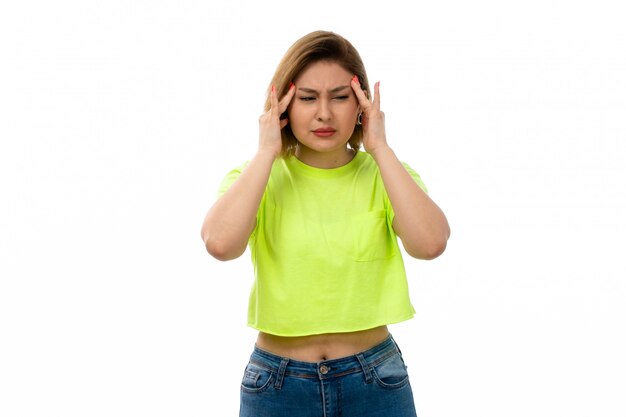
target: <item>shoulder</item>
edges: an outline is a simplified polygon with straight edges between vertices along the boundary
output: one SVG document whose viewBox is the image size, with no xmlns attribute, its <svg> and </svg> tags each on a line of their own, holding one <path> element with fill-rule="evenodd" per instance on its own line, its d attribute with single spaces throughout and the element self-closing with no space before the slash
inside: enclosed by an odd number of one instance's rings
<svg viewBox="0 0 626 417">
<path fill-rule="evenodd" d="M 218 189 L 218 196 L 223 195 L 232 185 L 248 165 L 251 161 L 245 161 L 244 163 L 232 169 L 226 174 L 221 183 Z"/>
<path fill-rule="evenodd" d="M 419 173 L 409 165 L 409 163 L 399 160 L 405 169 L 410 175 L 413 179 L 424 192 L 428 193 L 428 190 Z M 364 154 L 362 158 L 363 158 L 363 166 L 369 169 L 375 170 L 378 174 L 380 172 L 377 164 L 373 157 L 367 152 L 361 151 L 360 153 Z"/>
</svg>

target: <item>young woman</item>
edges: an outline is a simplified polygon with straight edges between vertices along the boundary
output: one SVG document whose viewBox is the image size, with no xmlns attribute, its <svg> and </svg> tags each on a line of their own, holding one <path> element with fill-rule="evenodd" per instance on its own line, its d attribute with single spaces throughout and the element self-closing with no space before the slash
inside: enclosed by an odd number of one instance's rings
<svg viewBox="0 0 626 417">
<path fill-rule="evenodd" d="M 256 275 L 249 302 L 248 325 L 260 331 L 242 380 L 240 417 L 256 416 L 324 417 L 415 416 L 413 397 L 402 355 L 386 326 L 413 317 L 414 311 L 409 298 L 406 276 L 397 236 L 410 256 L 420 259 L 432 259 L 444 252 L 450 231 L 445 215 L 429 197 L 418 174 L 397 158 L 386 139 L 383 113 L 380 109 L 379 83 L 375 85 L 372 100 L 366 71 L 358 52 L 346 39 L 332 32 L 316 31 L 301 38 L 287 51 L 272 80 L 260 125 L 258 150 L 249 162 L 227 174 L 216 201 L 205 217 L 201 233 L 209 254 L 222 261 L 240 257 L 249 244 Z"/>
</svg>

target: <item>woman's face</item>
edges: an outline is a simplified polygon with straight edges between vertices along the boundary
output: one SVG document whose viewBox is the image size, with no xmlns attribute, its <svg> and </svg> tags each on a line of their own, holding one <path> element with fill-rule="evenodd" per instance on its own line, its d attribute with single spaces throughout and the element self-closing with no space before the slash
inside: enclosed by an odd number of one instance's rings
<svg viewBox="0 0 626 417">
<path fill-rule="evenodd" d="M 353 75 L 336 63 L 327 61 L 319 61 L 310 65 L 294 80 L 296 92 L 288 108 L 289 120 L 292 131 L 300 143 L 300 153 L 306 153 L 312 155 L 324 153 L 328 156 L 345 154 L 346 145 L 353 133 L 359 111 L 359 105 L 350 84 Z"/>
</svg>

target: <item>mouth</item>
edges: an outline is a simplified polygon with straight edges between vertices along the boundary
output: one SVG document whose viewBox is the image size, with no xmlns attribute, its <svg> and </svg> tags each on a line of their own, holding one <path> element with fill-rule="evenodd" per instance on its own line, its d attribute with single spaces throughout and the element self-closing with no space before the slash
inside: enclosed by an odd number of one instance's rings
<svg viewBox="0 0 626 417">
<path fill-rule="evenodd" d="M 336 130 L 331 128 L 320 128 L 313 131 L 314 134 L 319 137 L 328 137 L 334 135 L 336 132 Z"/>
</svg>

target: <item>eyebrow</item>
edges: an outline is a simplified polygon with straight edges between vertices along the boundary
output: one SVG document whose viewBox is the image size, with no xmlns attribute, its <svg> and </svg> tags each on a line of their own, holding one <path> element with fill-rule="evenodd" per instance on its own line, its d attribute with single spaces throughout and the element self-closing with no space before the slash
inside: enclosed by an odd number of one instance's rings
<svg viewBox="0 0 626 417">
<path fill-rule="evenodd" d="M 351 87 L 349 85 L 345 85 L 343 86 L 339 86 L 329 90 L 329 93 L 334 93 L 342 91 L 343 90 L 348 89 Z M 298 90 L 308 93 L 312 93 L 316 94 L 320 93 L 317 90 L 309 88 L 298 88 Z"/>
</svg>

